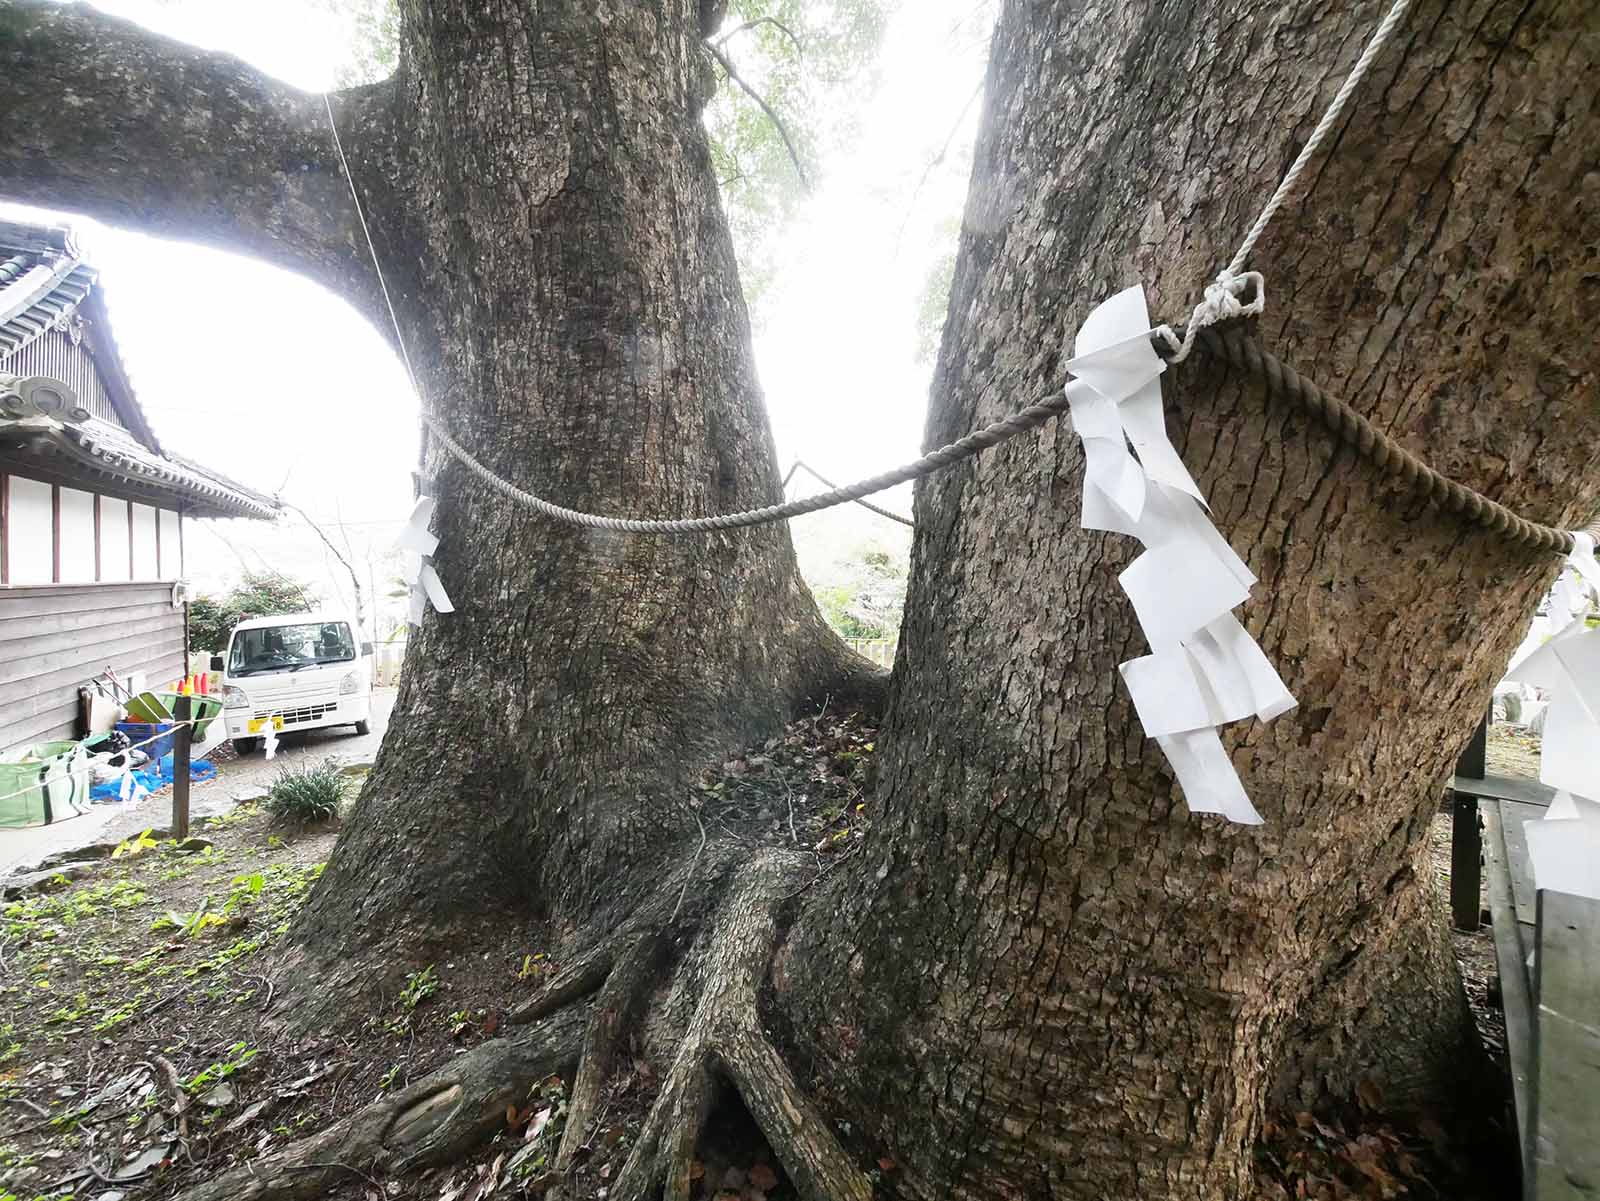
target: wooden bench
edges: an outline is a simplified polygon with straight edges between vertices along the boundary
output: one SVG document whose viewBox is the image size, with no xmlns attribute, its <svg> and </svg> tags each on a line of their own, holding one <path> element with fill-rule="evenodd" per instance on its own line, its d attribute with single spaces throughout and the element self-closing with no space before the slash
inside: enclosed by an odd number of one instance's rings
<svg viewBox="0 0 1600 1201">
<path fill-rule="evenodd" d="M 1530 778 L 1490 776 L 1484 770 L 1484 727 L 1480 727 L 1449 784 L 1452 817 L 1451 907 L 1456 928 L 1473 932 L 1480 924 L 1480 882 L 1486 882 L 1506 1027 L 1507 1051 L 1517 1123 L 1521 1140 L 1524 1201 L 1600 1201 L 1600 901 L 1535 888 L 1523 822 L 1542 818 L 1554 795 L 1551 789 Z"/>
</svg>

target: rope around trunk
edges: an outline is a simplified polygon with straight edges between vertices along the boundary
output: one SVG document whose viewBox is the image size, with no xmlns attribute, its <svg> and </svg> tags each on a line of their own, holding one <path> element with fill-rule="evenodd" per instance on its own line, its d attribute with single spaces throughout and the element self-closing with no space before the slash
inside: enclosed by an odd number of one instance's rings
<svg viewBox="0 0 1600 1201">
<path fill-rule="evenodd" d="M 1237 323 L 1199 330 L 1198 345 L 1213 357 L 1246 370 L 1260 378 L 1271 395 L 1299 405 L 1360 454 L 1414 492 L 1424 495 L 1446 509 L 1515 543 L 1566 555 L 1575 547 L 1570 531 L 1531 521 L 1490 498 L 1439 473 L 1342 400 L 1328 394 L 1252 340 Z M 1583 532 L 1600 533 L 1600 517 Z"/>
<path fill-rule="evenodd" d="M 1571 532 L 1528 520 L 1488 497 L 1437 472 L 1345 402 L 1325 392 L 1249 338 L 1238 321 L 1198 330 L 1197 343 L 1210 355 L 1258 376 L 1270 395 L 1293 402 L 1317 417 L 1328 429 L 1401 484 L 1514 543 L 1567 555 L 1575 546 Z M 423 413 L 423 420 L 450 453 L 483 481 L 520 506 L 557 521 L 581 527 L 640 534 L 698 533 L 764 525 L 844 504 L 945 468 L 1045 423 L 1069 408 L 1064 392 L 1057 392 L 1002 420 L 989 425 L 901 467 L 840 488 L 780 504 L 715 516 L 673 520 L 619 518 L 580 512 L 548 501 L 507 482 L 466 451 L 434 415 Z M 1167 342 L 1152 335 L 1158 353 L 1173 354 Z M 1600 535 L 1599 518 L 1587 530 Z"/>
</svg>

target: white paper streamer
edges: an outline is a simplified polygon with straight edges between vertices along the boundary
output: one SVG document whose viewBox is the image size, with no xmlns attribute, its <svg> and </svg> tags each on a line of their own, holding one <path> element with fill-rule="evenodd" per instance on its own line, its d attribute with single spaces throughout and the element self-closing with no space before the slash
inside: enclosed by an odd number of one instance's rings
<svg viewBox="0 0 1600 1201">
<path fill-rule="evenodd" d="M 1578 531 L 1565 570 L 1550 592 L 1545 619 L 1537 619 L 1505 678 L 1509 681 L 1538 688 L 1549 694 L 1541 750 L 1540 781 L 1558 791 L 1543 818 L 1524 822 L 1535 886 L 1600 899 L 1600 629 L 1591 629 L 1577 615 L 1588 613 L 1590 586 L 1600 592 L 1600 566 L 1595 563 L 1595 538 Z M 1541 644 L 1541 626 L 1551 634 Z"/>
<path fill-rule="evenodd" d="M 274 758 L 279 742 L 275 723 L 269 718 L 263 728 L 263 747 L 266 760 L 270 761 Z"/>
<path fill-rule="evenodd" d="M 423 563 L 420 574 L 420 583 L 424 590 L 429 601 L 437 612 L 446 614 L 454 612 L 454 608 L 436 572 L 431 563 Z"/>
<path fill-rule="evenodd" d="M 1191 813 L 1217 813 L 1244 825 L 1261 823 L 1218 736 L 1217 726 L 1254 715 L 1265 722 L 1296 705 L 1271 663 L 1231 611 L 1246 600 L 1257 579 L 1209 520 L 1203 495 L 1166 435 L 1159 378 L 1166 365 L 1150 344 L 1150 318 L 1141 286 L 1116 293 L 1091 313 L 1080 328 L 1067 368 L 1076 378 L 1066 388 L 1074 429 L 1083 441 L 1086 462 L 1082 514 L 1083 528 L 1117 532 L 1139 539 L 1147 549 L 1118 576 L 1154 653 L 1119 665 L 1145 733 L 1155 738 L 1171 763 Z"/>
<path fill-rule="evenodd" d="M 432 555 L 438 546 L 438 538 L 430 532 L 429 528 L 436 505 L 432 497 L 419 496 L 405 527 L 395 541 L 394 548 L 409 551 L 418 556 Z"/>
<path fill-rule="evenodd" d="M 404 529 L 395 542 L 395 547 L 405 552 L 407 579 L 410 584 L 407 619 L 411 626 L 421 626 L 428 602 L 441 614 L 454 613 L 454 607 L 435 569 L 429 559 L 437 549 L 440 540 L 428 530 L 437 503 L 429 496 L 420 496 Z"/>
</svg>

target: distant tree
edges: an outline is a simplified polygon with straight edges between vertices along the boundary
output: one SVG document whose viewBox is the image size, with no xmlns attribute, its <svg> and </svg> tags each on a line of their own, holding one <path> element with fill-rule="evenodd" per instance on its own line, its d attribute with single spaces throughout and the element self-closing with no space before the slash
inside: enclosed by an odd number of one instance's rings
<svg viewBox="0 0 1600 1201">
<path fill-rule="evenodd" d="M 281 572 L 246 572 L 241 582 L 222 599 L 203 595 L 190 602 L 188 620 L 190 653 L 202 651 L 218 652 L 226 645 L 232 630 L 240 621 L 253 617 L 271 616 L 305 610 L 315 606 L 316 598 L 304 584 Z"/>
<path fill-rule="evenodd" d="M 897 555 L 881 548 L 868 546 L 840 565 L 840 578 L 817 585 L 813 592 L 826 620 L 842 636 L 849 639 L 880 639 L 897 635 L 906 593 L 907 564 L 904 551 Z"/>
</svg>

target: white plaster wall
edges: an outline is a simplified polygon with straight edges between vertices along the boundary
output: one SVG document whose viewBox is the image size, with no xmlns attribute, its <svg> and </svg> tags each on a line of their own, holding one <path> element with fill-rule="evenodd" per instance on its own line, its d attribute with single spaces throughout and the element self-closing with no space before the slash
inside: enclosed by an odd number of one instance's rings
<svg viewBox="0 0 1600 1201">
<path fill-rule="evenodd" d="M 49 584 L 53 582 L 53 511 L 50 485 L 12 475 L 9 479 L 8 548 L 10 585 Z"/>
<path fill-rule="evenodd" d="M 101 576 L 103 581 L 127 581 L 131 579 L 129 559 L 128 520 L 128 505 L 124 499 L 106 497 L 101 500 L 102 518 Z"/>
<path fill-rule="evenodd" d="M 180 518 L 178 512 L 164 509 L 159 511 L 160 531 L 160 579 L 173 580 L 182 578 L 183 573 L 181 557 Z"/>
<path fill-rule="evenodd" d="M 134 532 L 134 551 L 132 579 L 146 581 L 160 579 L 159 566 L 157 562 L 156 532 L 156 512 L 151 506 L 135 503 L 132 508 Z"/>
<path fill-rule="evenodd" d="M 96 580 L 95 559 L 94 498 L 92 493 L 63 486 L 60 491 L 60 583 L 92 583 Z"/>
</svg>

